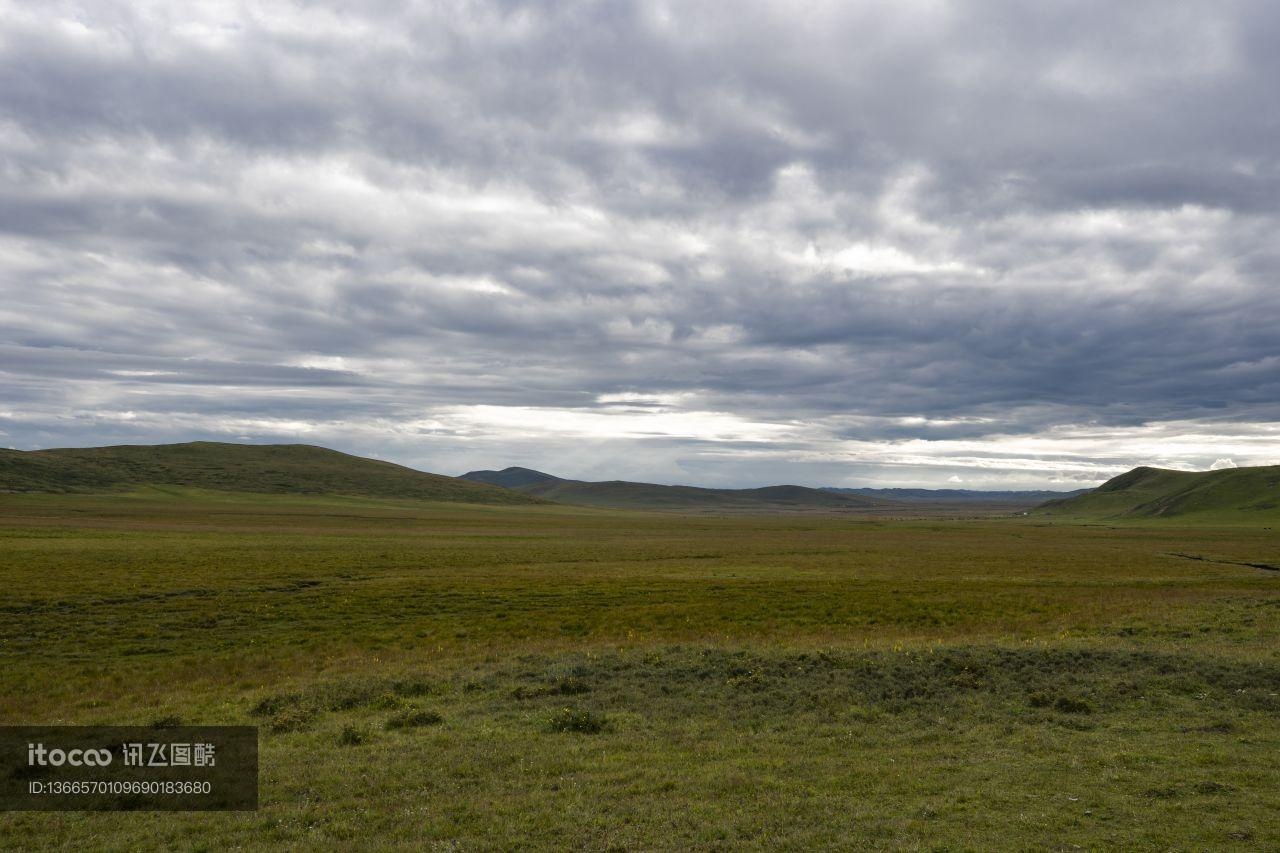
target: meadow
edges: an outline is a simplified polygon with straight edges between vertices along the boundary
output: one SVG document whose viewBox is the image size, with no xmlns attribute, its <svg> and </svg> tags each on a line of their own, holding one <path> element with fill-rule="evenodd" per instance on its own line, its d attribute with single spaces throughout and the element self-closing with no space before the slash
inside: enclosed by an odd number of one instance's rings
<svg viewBox="0 0 1280 853">
<path fill-rule="evenodd" d="M 9 849 L 734 849 L 1276 849 L 1280 842 L 1280 571 L 1280 541 L 1267 526 L 1196 526 L 1156 520 L 1119 527 L 1031 518 L 900 518 L 802 514 L 690 516 L 544 506 L 480 506 L 400 500 L 231 494 L 151 487 L 122 495 L 0 495 L 0 723 L 249 724 L 260 726 L 261 809 L 247 813 L 0 813 L 0 846 Z"/>
</svg>

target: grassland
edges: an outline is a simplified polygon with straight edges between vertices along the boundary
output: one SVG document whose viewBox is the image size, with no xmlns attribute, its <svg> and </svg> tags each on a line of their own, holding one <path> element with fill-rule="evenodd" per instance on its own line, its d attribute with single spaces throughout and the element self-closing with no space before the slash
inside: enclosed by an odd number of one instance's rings
<svg viewBox="0 0 1280 853">
<path fill-rule="evenodd" d="M 126 495 L 0 495 L 0 663 L 5 673 L 0 718 L 5 723 L 251 723 L 261 726 L 262 808 L 254 814 L 0 814 L 0 847 L 16 849 L 689 849 L 1268 849 L 1280 824 L 1280 571 L 1280 540 L 1264 526 L 1076 526 L 1034 520 L 904 520 L 813 516 L 691 517 L 544 506 L 480 506 L 353 498 L 298 498 L 153 488 Z"/>
</svg>

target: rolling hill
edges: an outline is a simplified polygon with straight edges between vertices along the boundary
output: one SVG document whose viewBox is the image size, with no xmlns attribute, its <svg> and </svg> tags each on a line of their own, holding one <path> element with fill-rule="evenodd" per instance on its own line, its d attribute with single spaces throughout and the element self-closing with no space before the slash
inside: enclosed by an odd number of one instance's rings
<svg viewBox="0 0 1280 853">
<path fill-rule="evenodd" d="M 339 495 L 490 504 L 538 503 L 537 498 L 490 485 L 429 473 L 310 445 L 255 445 L 207 442 L 162 445 L 135 445 L 26 451 L 0 450 L 0 492 L 108 492 L 160 485 L 267 494 Z"/>
<path fill-rule="evenodd" d="M 499 470 L 478 470 L 463 474 L 462 478 L 504 487 L 557 502 L 616 508 L 697 510 L 779 510 L 794 509 L 827 510 L 896 511 L 908 514 L 926 512 L 953 514 L 976 510 L 991 513 L 1034 507 L 1048 499 L 1076 495 L 1082 492 L 940 490 L 895 488 L 883 489 L 826 487 L 814 488 L 790 485 L 745 489 L 716 489 L 620 481 L 583 481 L 566 479 L 528 468 L 514 466 Z"/>
<path fill-rule="evenodd" d="M 889 507 L 888 502 L 832 494 L 800 486 L 779 486 L 738 490 L 663 485 L 621 481 L 589 482 L 558 480 L 543 482 L 521 489 L 522 492 L 558 502 L 613 508 L 702 510 L 862 510 Z"/>
<path fill-rule="evenodd" d="M 754 511 L 819 510 L 828 511 L 890 509 L 898 505 L 884 500 L 854 495 L 844 495 L 802 486 L 786 485 L 747 489 L 718 489 L 621 481 L 590 482 L 564 479 L 527 468 L 512 467 L 498 471 L 473 471 L 462 475 L 463 479 L 503 486 L 521 493 L 557 502 L 608 508 L 629 509 L 701 511 Z"/>
<path fill-rule="evenodd" d="M 1207 520 L 1280 521 L 1280 466 L 1264 466 L 1201 472 L 1190 472 L 1144 467 L 1140 467 L 1112 479 L 1095 490 L 1073 498 L 1050 501 L 1037 508 L 1033 514 L 1086 520 L 1190 517 Z"/>
</svg>

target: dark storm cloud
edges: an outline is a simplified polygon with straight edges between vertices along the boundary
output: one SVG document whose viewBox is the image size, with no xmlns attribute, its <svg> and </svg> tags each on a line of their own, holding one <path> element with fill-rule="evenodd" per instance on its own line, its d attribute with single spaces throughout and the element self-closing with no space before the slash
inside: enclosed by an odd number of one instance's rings
<svg viewBox="0 0 1280 853">
<path fill-rule="evenodd" d="M 1169 464 L 1208 464 L 1227 451 L 1268 462 L 1263 440 L 1280 417 L 1277 161 L 1280 14 L 1263 2 L 782 4 L 436 3 L 408 12 L 398 4 L 100 4 L 0 5 L 0 439 L 16 446 L 201 436 L 308 437 L 446 470 L 559 457 L 583 470 L 610 467 L 624 445 L 636 470 L 754 483 L 787 463 L 856 476 L 915 469 L 917 482 L 979 469 L 1009 446 L 1005 481 L 1092 476 L 1151 457 L 1150 436 L 1178 434 Z M 1229 439 L 1222 423 L 1254 425 Z"/>
</svg>

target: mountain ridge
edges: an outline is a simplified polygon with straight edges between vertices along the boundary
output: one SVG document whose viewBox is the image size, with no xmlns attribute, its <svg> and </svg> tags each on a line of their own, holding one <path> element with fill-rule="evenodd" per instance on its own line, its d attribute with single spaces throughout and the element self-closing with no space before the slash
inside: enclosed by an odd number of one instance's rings
<svg viewBox="0 0 1280 853">
<path fill-rule="evenodd" d="M 467 472 L 460 478 L 503 486 L 519 492 L 556 502 L 617 509 L 702 510 L 860 510 L 889 508 L 895 505 L 886 501 L 860 496 L 845 496 L 799 485 L 781 485 L 744 489 L 716 489 L 694 486 L 657 484 L 618 480 L 604 481 L 583 481 L 562 478 L 532 469 L 514 466 L 499 471 L 483 470 Z"/>
<path fill-rule="evenodd" d="M 1005 508 L 1031 508 L 1049 499 L 1070 496 L 1083 492 L 1019 491 L 934 490 L 901 488 L 878 489 L 782 485 L 735 489 L 725 489 L 616 480 L 598 481 L 575 480 L 520 466 L 512 466 L 499 470 L 476 470 L 459 475 L 465 479 L 497 485 L 559 502 L 623 508 L 745 508 L 749 506 L 784 508 L 802 507 L 836 509 L 918 509 L 926 505 L 959 507 L 963 505 Z"/>
</svg>

